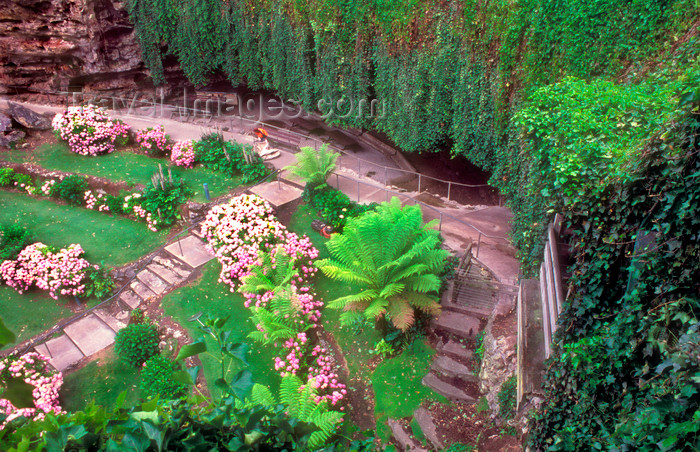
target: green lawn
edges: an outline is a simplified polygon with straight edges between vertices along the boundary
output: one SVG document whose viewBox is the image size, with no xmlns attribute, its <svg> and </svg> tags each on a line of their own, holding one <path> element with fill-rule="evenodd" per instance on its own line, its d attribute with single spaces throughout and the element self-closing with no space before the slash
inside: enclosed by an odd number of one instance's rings
<svg viewBox="0 0 700 452">
<path fill-rule="evenodd" d="M 102 177 L 117 181 L 123 181 L 133 184 L 147 184 L 154 172 L 158 170 L 158 163 L 164 164 L 164 169 L 170 162 L 166 159 L 157 159 L 146 156 L 125 151 L 117 151 L 110 154 L 92 157 L 84 156 L 71 152 L 64 143 L 52 143 L 43 145 L 32 151 L 16 150 L 5 152 L 0 152 L 0 158 L 15 163 L 28 161 L 47 169 Z M 223 195 L 240 184 L 239 178 L 232 179 L 224 175 L 202 167 L 188 169 L 172 166 L 172 175 L 183 179 L 185 183 L 193 192 L 193 199 L 198 202 L 205 202 L 203 183 L 208 183 L 211 198 Z"/>
<path fill-rule="evenodd" d="M 24 294 L 20 294 L 10 287 L 2 285 L 0 289 L 0 314 L 5 324 L 17 336 L 16 343 L 6 345 L 6 349 L 32 337 L 55 325 L 59 319 L 69 317 L 72 313 L 64 304 L 73 302 L 67 299 L 53 300 L 45 292 L 39 291 Z"/>
<path fill-rule="evenodd" d="M 162 305 L 166 315 L 172 316 L 174 320 L 186 327 L 193 338 L 201 337 L 202 333 L 196 328 L 197 323 L 187 320 L 199 312 L 215 317 L 231 316 L 224 328 L 232 331 L 231 339 L 235 342 L 246 342 L 250 347 L 247 359 L 255 382 L 271 388 L 275 393 L 279 386 L 280 378 L 274 368 L 274 354 L 271 348 L 253 341 L 247 337 L 250 332 L 255 331 L 255 325 L 250 319 L 250 310 L 243 305 L 243 297 L 236 293 L 231 293 L 228 286 L 218 281 L 221 265 L 213 259 L 204 266 L 202 277 L 193 285 L 182 288 L 164 297 Z M 221 369 L 216 359 L 201 353 L 204 375 L 209 383 L 209 390 L 215 398 L 222 393 L 211 383 L 221 376 Z M 218 358 L 218 348 L 214 351 L 215 341 L 207 339 L 208 346 Z M 227 377 L 234 375 L 234 369 Z"/>
<path fill-rule="evenodd" d="M 139 385 L 139 369 L 121 363 L 114 352 L 114 347 L 110 347 L 102 353 L 100 358 L 87 364 L 85 367 L 64 376 L 64 383 L 60 393 L 61 403 L 62 408 L 67 411 L 82 411 L 92 399 L 97 405 L 102 406 L 109 410 L 113 408 L 120 392 L 127 391 L 125 406 L 130 406 L 135 404 L 141 396 Z"/>
<path fill-rule="evenodd" d="M 0 191 L 0 223 L 19 223 L 29 231 L 33 239 L 52 246 L 63 247 L 73 243 L 80 244 L 85 251 L 87 260 L 96 263 L 104 262 L 107 266 L 119 266 L 136 260 L 163 244 L 167 235 L 165 231 L 155 233 L 148 230 L 146 224 L 122 217 L 109 215 L 88 209 L 56 204 L 48 199 L 35 199 L 23 193 Z"/>
</svg>

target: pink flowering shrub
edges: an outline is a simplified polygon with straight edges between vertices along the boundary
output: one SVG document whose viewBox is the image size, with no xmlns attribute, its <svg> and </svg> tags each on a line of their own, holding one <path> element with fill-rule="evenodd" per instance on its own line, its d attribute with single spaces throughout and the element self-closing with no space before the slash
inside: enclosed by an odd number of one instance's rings
<svg viewBox="0 0 700 452">
<path fill-rule="evenodd" d="M 283 376 L 290 374 L 297 375 L 319 390 L 318 402 L 326 400 L 333 405 L 338 404 L 347 393 L 346 386 L 341 382 L 337 372 L 337 363 L 327 348 L 316 344 L 321 318 L 322 301 L 316 299 L 311 292 L 310 279 L 318 272 L 312 261 L 318 257 L 318 252 L 308 237 L 289 232 L 275 217 L 270 204 L 256 195 L 242 195 L 233 199 L 227 204 L 215 206 L 208 213 L 202 225 L 202 233 L 212 251 L 222 265 L 220 281 L 229 285 L 232 292 L 241 284 L 242 279 L 252 274 L 254 267 L 264 276 L 268 265 L 274 270 L 282 253 L 291 261 L 291 277 L 284 288 L 278 288 L 279 293 L 266 289 L 253 291 L 241 290 L 246 300 L 245 305 L 251 309 L 258 331 L 250 335 L 264 342 L 275 342 L 281 351 L 274 363 L 275 368 Z M 263 261 L 261 253 L 269 253 L 268 261 L 261 271 Z"/>
<path fill-rule="evenodd" d="M 171 160 L 175 165 L 189 168 L 193 166 L 196 160 L 196 156 L 194 148 L 194 142 L 191 140 L 187 141 L 177 141 L 172 147 L 171 156 Z"/>
<path fill-rule="evenodd" d="M 111 210 L 107 204 L 107 200 L 106 196 L 102 193 L 93 194 L 93 193 L 90 189 L 84 193 L 84 199 L 86 208 L 93 210 L 97 210 L 100 212 L 108 212 Z"/>
<path fill-rule="evenodd" d="M 165 133 L 163 125 L 155 127 L 151 127 L 144 129 L 138 131 L 136 135 L 136 141 L 141 148 L 151 156 L 156 157 L 162 156 L 168 154 L 171 149 L 170 140 L 169 136 Z"/>
<path fill-rule="evenodd" d="M 58 295 L 75 296 L 83 294 L 85 290 L 84 278 L 86 269 L 90 267 L 89 262 L 82 257 L 84 251 L 79 244 L 73 244 L 64 249 L 56 250 L 38 242 L 24 248 L 18 255 L 16 260 L 6 260 L 0 263 L 0 278 L 7 285 L 21 293 L 35 286 L 40 289 L 48 291 L 52 298 L 57 299 Z"/>
<path fill-rule="evenodd" d="M 17 408 L 7 399 L 0 398 L 0 413 L 8 416 L 4 422 L 8 422 L 17 417 L 22 417 L 42 419 L 46 413 L 62 414 L 62 410 L 59 404 L 59 392 L 63 382 L 62 373 L 50 370 L 47 358 L 34 351 L 21 356 L 11 355 L 0 360 L 0 380 L 7 381 L 11 379 L 21 379 L 26 383 L 34 387 L 32 392 L 34 407 L 26 408 Z"/>
<path fill-rule="evenodd" d="M 71 151 L 83 155 L 99 155 L 113 152 L 116 145 L 124 145 L 128 140 L 129 126 L 118 120 L 113 120 L 109 118 L 103 109 L 92 104 L 78 107 L 69 107 L 62 113 L 57 113 L 52 122 L 53 129 L 57 137 L 67 142 Z"/>
</svg>

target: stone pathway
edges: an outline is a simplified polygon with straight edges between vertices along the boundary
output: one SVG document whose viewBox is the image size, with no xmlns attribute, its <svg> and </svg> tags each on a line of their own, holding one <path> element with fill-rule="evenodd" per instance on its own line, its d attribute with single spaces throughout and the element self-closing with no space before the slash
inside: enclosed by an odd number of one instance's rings
<svg viewBox="0 0 700 452">
<path fill-rule="evenodd" d="M 99 308 L 82 318 L 65 326 L 59 335 L 34 347 L 36 351 L 48 357 L 51 365 L 58 371 L 65 371 L 83 359 L 101 351 L 114 343 L 116 333 L 128 323 L 130 311 L 155 298 L 170 292 L 187 279 L 194 270 L 214 258 L 205 248 L 202 240 L 194 235 L 189 235 L 167 246 L 152 258 L 150 263 L 136 274 L 136 278 L 120 293 L 119 297 L 106 306 Z"/>
</svg>

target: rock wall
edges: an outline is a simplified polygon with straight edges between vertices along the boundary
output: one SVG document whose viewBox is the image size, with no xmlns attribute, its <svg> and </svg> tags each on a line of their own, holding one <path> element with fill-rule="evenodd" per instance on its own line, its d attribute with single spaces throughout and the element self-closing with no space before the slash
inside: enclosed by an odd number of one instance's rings
<svg viewBox="0 0 700 452">
<path fill-rule="evenodd" d="M 83 89 L 90 92 L 126 90 L 152 86 L 141 58 L 141 54 L 133 26 L 129 21 L 125 0 L 0 0 L 0 80 L 0 95 L 20 95 L 37 99 L 45 96 L 51 98 L 53 92 Z"/>
<path fill-rule="evenodd" d="M 486 327 L 483 341 L 484 345 L 484 355 L 479 376 L 480 380 L 481 392 L 485 394 L 493 416 L 499 414 L 498 394 L 504 382 L 515 373 L 517 365 L 517 318 L 514 298 L 499 293 L 496 305 Z"/>
</svg>

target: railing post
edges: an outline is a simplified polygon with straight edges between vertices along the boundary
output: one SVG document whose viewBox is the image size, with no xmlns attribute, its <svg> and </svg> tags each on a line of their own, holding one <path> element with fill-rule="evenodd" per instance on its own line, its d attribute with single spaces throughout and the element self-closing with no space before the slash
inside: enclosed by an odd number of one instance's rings
<svg viewBox="0 0 700 452">
<path fill-rule="evenodd" d="M 477 247 L 477 251 L 476 256 L 478 259 L 479 255 L 480 246 L 481 238 L 481 233 L 479 233 Z"/>
<path fill-rule="evenodd" d="M 339 183 L 339 177 L 338 173 L 335 173 L 336 177 L 336 189 L 340 190 Z"/>
<path fill-rule="evenodd" d="M 388 186 L 388 167 L 384 166 L 385 170 L 385 178 L 384 185 L 387 186 Z"/>
<path fill-rule="evenodd" d="M 450 201 L 451 189 L 451 184 L 453 183 L 449 182 L 448 183 L 448 188 L 447 197 L 448 201 Z"/>
<path fill-rule="evenodd" d="M 358 173 L 358 179 L 361 175 L 361 159 L 358 158 L 358 170 L 357 175 Z"/>
<path fill-rule="evenodd" d="M 439 226 L 439 232 L 441 232 L 442 223 L 443 219 L 443 215 L 441 211 L 440 213 Z"/>
<path fill-rule="evenodd" d="M 418 190 L 417 190 L 420 195 L 421 192 L 421 175 L 422 174 L 418 173 Z"/>
</svg>

